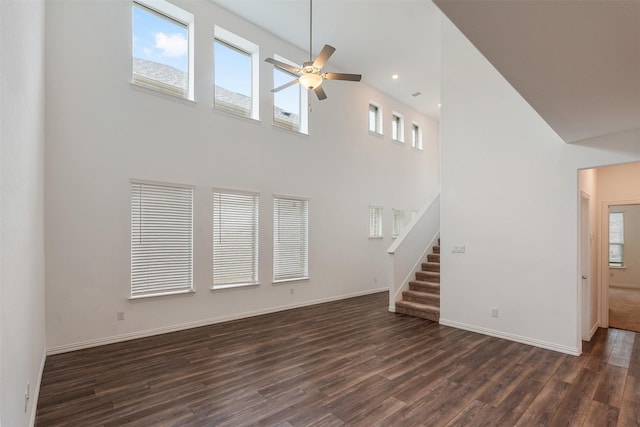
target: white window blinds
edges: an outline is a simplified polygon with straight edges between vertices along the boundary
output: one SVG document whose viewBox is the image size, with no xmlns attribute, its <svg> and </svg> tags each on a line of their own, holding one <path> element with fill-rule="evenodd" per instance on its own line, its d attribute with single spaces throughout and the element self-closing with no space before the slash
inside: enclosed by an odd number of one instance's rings
<svg viewBox="0 0 640 427">
<path fill-rule="evenodd" d="M 402 231 L 404 227 L 404 211 L 394 209 L 393 212 L 393 230 L 392 237 L 397 237 Z"/>
<path fill-rule="evenodd" d="M 282 197 L 274 197 L 274 282 L 308 278 L 309 274 L 308 269 L 308 200 Z"/>
<path fill-rule="evenodd" d="M 369 238 L 377 238 L 382 237 L 382 207 L 370 206 L 369 209 Z"/>
<path fill-rule="evenodd" d="M 258 216 L 259 198 L 257 194 L 250 193 L 232 192 L 225 190 L 214 190 L 213 197 L 213 282 L 214 288 L 229 285 L 252 284 L 258 283 Z"/>
<path fill-rule="evenodd" d="M 193 187 L 168 184 L 159 184 L 131 181 L 131 297 L 149 296 L 188 291 L 193 290 L 192 269 L 193 227 Z"/>
<path fill-rule="evenodd" d="M 612 267 L 624 267 L 624 213 L 620 212 L 615 212 L 609 213 L 609 265 Z"/>
</svg>

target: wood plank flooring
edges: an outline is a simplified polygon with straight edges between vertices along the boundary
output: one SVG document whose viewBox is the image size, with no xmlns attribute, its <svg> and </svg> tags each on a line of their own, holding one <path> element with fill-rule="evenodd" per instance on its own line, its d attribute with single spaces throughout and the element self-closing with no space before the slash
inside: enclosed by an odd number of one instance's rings
<svg viewBox="0 0 640 427">
<path fill-rule="evenodd" d="M 640 426 L 640 336 L 636 332 L 600 329 L 579 358 L 439 325 L 430 321 L 387 312 L 388 294 L 371 295 L 48 357 L 46 362 L 38 405 L 36 426 L 163 426 L 413 426 Z"/>
</svg>

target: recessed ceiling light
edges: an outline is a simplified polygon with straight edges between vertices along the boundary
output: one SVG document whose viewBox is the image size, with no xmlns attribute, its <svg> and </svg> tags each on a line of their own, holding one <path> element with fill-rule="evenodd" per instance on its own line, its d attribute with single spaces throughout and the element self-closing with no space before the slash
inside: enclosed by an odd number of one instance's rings
<svg viewBox="0 0 640 427">
<path fill-rule="evenodd" d="M 397 80 L 399 77 L 399 75 L 397 74 L 393 74 L 392 77 L 392 79 Z"/>
</svg>

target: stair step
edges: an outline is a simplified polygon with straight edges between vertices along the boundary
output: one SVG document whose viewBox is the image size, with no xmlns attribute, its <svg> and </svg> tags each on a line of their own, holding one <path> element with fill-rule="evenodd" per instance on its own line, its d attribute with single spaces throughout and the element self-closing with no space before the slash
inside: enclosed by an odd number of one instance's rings
<svg viewBox="0 0 640 427">
<path fill-rule="evenodd" d="M 416 279 L 420 281 L 431 282 L 439 283 L 440 281 L 440 274 L 439 272 L 429 271 L 416 271 L 415 274 Z"/>
<path fill-rule="evenodd" d="M 433 245 L 432 252 L 435 254 L 440 254 L 440 246 L 438 245 L 434 246 Z"/>
<path fill-rule="evenodd" d="M 409 281 L 409 289 L 415 291 L 421 292 L 430 293 L 440 294 L 440 284 L 438 283 L 422 281 L 419 280 Z"/>
<path fill-rule="evenodd" d="M 439 263 L 440 261 L 440 254 L 428 254 L 427 257 L 427 261 L 430 262 L 434 262 Z"/>
<path fill-rule="evenodd" d="M 422 265 L 422 269 L 423 271 L 427 271 L 440 272 L 440 263 L 436 262 L 423 262 Z"/>
<path fill-rule="evenodd" d="M 403 301 L 414 302 L 422 304 L 434 306 L 439 307 L 440 303 L 440 294 L 435 293 L 431 292 L 423 292 L 411 290 L 402 292 L 403 297 Z"/>
<path fill-rule="evenodd" d="M 440 308 L 435 306 L 405 301 L 398 301 L 396 304 L 396 313 L 404 314 L 408 315 L 438 322 L 439 320 Z"/>
</svg>

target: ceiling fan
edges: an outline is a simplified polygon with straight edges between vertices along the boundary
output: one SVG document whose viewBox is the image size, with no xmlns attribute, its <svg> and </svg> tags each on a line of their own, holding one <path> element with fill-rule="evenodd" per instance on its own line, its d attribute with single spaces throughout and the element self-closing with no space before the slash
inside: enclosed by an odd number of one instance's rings
<svg viewBox="0 0 640 427">
<path fill-rule="evenodd" d="M 299 68 L 272 58 L 267 58 L 265 61 L 278 67 L 289 71 L 299 77 L 285 84 L 271 90 L 271 92 L 277 92 L 298 83 L 310 90 L 313 90 L 320 101 L 328 98 L 322 86 L 323 80 L 339 80 L 360 82 L 362 76 L 359 74 L 353 74 L 326 72 L 322 72 L 322 68 L 336 49 L 328 44 L 324 46 L 315 60 L 312 60 L 312 0 L 310 0 L 310 14 L 309 57 L 309 61 L 303 63 L 302 67 Z"/>
</svg>

